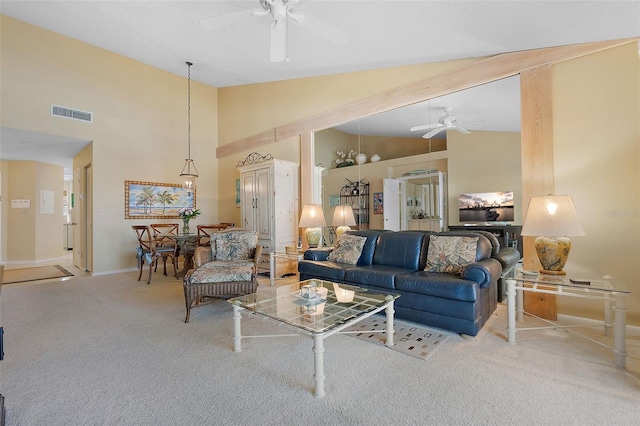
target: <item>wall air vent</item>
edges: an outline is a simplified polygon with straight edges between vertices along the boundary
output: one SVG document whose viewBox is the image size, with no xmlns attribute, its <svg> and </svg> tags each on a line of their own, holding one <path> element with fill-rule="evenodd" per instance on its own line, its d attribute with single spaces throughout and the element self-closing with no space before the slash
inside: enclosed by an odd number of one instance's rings
<svg viewBox="0 0 640 426">
<path fill-rule="evenodd" d="M 70 108 L 51 104 L 51 115 L 63 117 L 83 121 L 88 122 L 92 122 L 92 113 L 84 111 L 72 109 Z"/>
</svg>

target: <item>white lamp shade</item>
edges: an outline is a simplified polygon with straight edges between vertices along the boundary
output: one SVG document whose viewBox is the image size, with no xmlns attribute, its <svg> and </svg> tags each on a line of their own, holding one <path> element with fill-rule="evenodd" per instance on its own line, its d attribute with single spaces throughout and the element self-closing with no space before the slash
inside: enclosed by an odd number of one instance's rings
<svg viewBox="0 0 640 426">
<path fill-rule="evenodd" d="M 529 204 L 521 233 L 524 236 L 584 236 L 585 234 L 578 217 L 573 201 L 569 195 L 547 195 L 545 196 L 537 196 L 530 199 Z"/>
<path fill-rule="evenodd" d="M 336 206 L 335 208 L 331 224 L 333 226 L 349 226 L 356 225 L 355 217 L 351 206 L 346 205 Z"/>
<path fill-rule="evenodd" d="M 311 227 L 326 227 L 326 221 L 323 213 L 322 206 L 314 204 L 308 204 L 303 206 L 302 212 L 300 217 L 299 226 L 304 228 Z"/>
</svg>

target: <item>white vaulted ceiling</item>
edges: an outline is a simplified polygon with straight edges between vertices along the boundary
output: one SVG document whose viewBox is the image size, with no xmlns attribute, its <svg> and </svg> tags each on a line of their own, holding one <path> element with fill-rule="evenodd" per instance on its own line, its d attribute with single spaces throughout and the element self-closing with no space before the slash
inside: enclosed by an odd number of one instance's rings
<svg viewBox="0 0 640 426">
<path fill-rule="evenodd" d="M 185 75 L 185 60 L 193 62 L 192 79 L 217 87 L 223 87 L 466 58 L 488 56 L 506 52 L 587 42 L 640 37 L 640 1 L 383 1 L 300 0 L 295 8 L 298 13 L 307 14 L 326 22 L 349 34 L 349 41 L 343 46 L 338 46 L 296 24 L 289 24 L 288 61 L 269 62 L 269 34 L 270 16 L 254 17 L 222 29 L 206 30 L 198 21 L 240 11 L 261 8 L 258 0 L 236 1 L 26 1 L 0 0 L 0 13 L 116 53 L 181 76 Z M 465 95 L 440 100 L 429 107 L 452 106 L 460 119 L 484 122 L 485 128 L 497 125 L 519 130 L 519 108 L 501 98 L 499 93 L 474 97 L 472 90 Z M 405 128 L 438 120 L 439 112 L 431 112 L 431 118 L 427 120 L 426 105 L 418 105 L 415 112 L 417 121 L 401 125 Z M 3 131 L 2 145 L 10 142 Z M 504 82 L 504 88 L 513 87 L 514 83 Z M 463 116 L 464 111 L 474 112 L 470 117 Z M 423 110 L 425 118 L 418 117 Z"/>
</svg>

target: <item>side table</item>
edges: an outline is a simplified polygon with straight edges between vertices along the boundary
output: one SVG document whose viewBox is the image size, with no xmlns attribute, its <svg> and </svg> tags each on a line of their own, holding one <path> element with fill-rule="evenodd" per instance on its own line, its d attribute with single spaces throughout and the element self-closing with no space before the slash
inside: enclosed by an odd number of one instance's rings
<svg viewBox="0 0 640 426">
<path fill-rule="evenodd" d="M 525 312 L 523 308 L 523 291 L 538 293 L 554 294 L 560 297 L 572 297 L 599 300 L 604 300 L 604 321 L 599 325 L 603 325 L 605 336 L 614 336 L 614 342 L 613 347 L 605 345 L 613 350 L 615 365 L 620 368 L 626 368 L 626 310 L 624 304 L 624 297 L 630 293 L 622 283 L 612 278 L 594 278 L 587 276 L 576 277 L 538 274 L 538 275 L 523 275 L 520 271 L 515 277 L 507 279 L 507 301 L 508 323 L 507 327 L 508 343 L 516 345 L 516 331 L 555 328 L 570 332 L 593 341 L 587 337 L 572 331 L 571 328 L 584 327 L 591 327 L 595 325 L 563 325 L 529 314 L 549 324 L 549 326 L 520 328 L 516 327 L 516 320 L 521 321 Z"/>
<path fill-rule="evenodd" d="M 275 285 L 276 276 L 276 259 L 280 258 L 281 259 L 285 259 L 296 262 L 296 272 L 297 270 L 297 262 L 303 259 L 304 253 L 302 252 L 289 253 L 285 252 L 270 252 L 270 285 L 273 286 Z"/>
</svg>

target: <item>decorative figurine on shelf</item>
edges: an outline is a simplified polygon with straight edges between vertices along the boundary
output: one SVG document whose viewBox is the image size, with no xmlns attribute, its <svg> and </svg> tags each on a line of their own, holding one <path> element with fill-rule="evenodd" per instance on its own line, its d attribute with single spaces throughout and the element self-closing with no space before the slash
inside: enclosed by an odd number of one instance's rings
<svg viewBox="0 0 640 426">
<path fill-rule="evenodd" d="M 197 209 L 187 208 L 181 208 L 178 212 L 179 217 L 183 220 L 183 225 L 182 234 L 189 234 L 190 231 L 189 224 L 190 219 L 199 216 L 201 212 Z"/>
<path fill-rule="evenodd" d="M 355 161 L 354 157 L 356 154 L 354 150 L 350 150 L 347 154 L 343 151 L 336 151 L 336 155 L 339 157 L 333 162 L 335 163 L 337 168 L 349 166 L 354 165 Z"/>
</svg>

